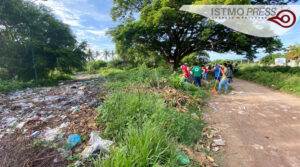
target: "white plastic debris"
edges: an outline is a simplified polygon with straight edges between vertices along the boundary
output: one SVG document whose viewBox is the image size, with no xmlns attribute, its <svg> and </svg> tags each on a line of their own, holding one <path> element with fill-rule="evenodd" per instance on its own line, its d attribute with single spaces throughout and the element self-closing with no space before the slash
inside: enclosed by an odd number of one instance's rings
<svg viewBox="0 0 300 167">
<path fill-rule="evenodd" d="M 62 115 L 61 117 L 63 120 L 68 117 L 66 115 Z"/>
<path fill-rule="evenodd" d="M 23 128 L 23 127 L 27 121 L 25 121 L 20 123 L 15 127 L 19 129 Z"/>
<path fill-rule="evenodd" d="M 219 151 L 219 147 L 214 147 L 212 150 L 216 152 Z"/>
<path fill-rule="evenodd" d="M 215 139 L 213 140 L 216 145 L 221 146 L 225 146 L 226 145 L 225 140 L 221 139 Z"/>
<path fill-rule="evenodd" d="M 53 129 L 48 128 L 43 135 L 44 136 L 44 140 L 47 141 L 53 141 L 59 134 L 60 130 L 66 127 L 70 124 L 68 121 L 67 123 L 63 123 L 60 125 L 61 126 Z"/>
<path fill-rule="evenodd" d="M 251 145 L 257 150 L 263 150 L 265 148 L 262 146 L 257 144 L 253 144 L 255 145 Z"/>
<path fill-rule="evenodd" d="M 84 95 L 84 91 L 78 91 L 77 93 L 79 96 L 83 96 Z"/>
<path fill-rule="evenodd" d="M 11 117 L 13 118 L 7 118 L 6 121 L 3 122 L 7 122 L 7 126 L 9 127 L 13 127 L 17 122 L 17 118 Z"/>
<path fill-rule="evenodd" d="M 98 150 L 106 152 L 110 152 L 109 147 L 114 143 L 111 141 L 102 139 L 99 135 L 99 132 L 93 131 L 92 133 L 91 131 L 89 143 L 90 146 L 86 147 L 81 154 L 81 155 L 83 158 L 87 158 L 96 151 Z"/>
</svg>

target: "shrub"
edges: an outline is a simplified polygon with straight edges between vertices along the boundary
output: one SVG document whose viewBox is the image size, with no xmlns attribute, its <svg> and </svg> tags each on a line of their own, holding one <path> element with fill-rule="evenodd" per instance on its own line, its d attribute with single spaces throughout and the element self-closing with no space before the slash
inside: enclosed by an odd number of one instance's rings
<svg viewBox="0 0 300 167">
<path fill-rule="evenodd" d="M 90 72 L 96 71 L 99 70 L 99 69 L 107 66 L 107 63 L 105 61 L 101 60 L 97 60 L 95 61 L 91 61 L 87 63 L 87 71 Z"/>
</svg>

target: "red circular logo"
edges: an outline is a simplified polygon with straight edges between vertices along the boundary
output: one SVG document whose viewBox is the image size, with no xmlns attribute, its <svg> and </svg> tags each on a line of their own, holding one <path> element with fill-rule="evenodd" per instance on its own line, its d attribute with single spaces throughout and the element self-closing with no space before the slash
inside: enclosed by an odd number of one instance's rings
<svg viewBox="0 0 300 167">
<path fill-rule="evenodd" d="M 268 19 L 267 20 L 275 23 L 284 28 L 289 28 L 293 26 L 296 22 L 296 15 L 290 10 L 281 10 L 280 13 L 279 11 L 275 17 L 272 17 Z"/>
</svg>

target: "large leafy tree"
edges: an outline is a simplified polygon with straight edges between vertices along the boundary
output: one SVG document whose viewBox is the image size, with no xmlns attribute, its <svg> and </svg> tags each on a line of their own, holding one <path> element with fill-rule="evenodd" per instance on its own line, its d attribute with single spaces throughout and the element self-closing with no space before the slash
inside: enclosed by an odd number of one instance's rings
<svg viewBox="0 0 300 167">
<path fill-rule="evenodd" d="M 85 42 L 81 43 L 77 42 L 68 25 L 65 24 L 55 18 L 48 9 L 42 6 L 38 6 L 28 1 L 18 0 L 0 0 L 0 68 L 7 70 L 10 78 L 17 76 L 22 79 L 28 80 L 33 78 L 34 74 L 34 65 L 36 66 L 39 78 L 45 78 L 49 76 L 49 72 L 55 70 L 59 70 L 63 72 L 69 73 L 74 69 L 82 68 L 86 60 L 86 49 L 87 45 Z M 34 50 L 35 62 L 33 62 L 32 51 L 32 47 Z"/>
<path fill-rule="evenodd" d="M 255 54 L 263 48 L 266 52 L 270 53 L 281 48 L 282 45 L 278 38 L 261 38 L 242 34 L 215 22 L 203 16 L 181 11 L 179 10 L 182 5 L 193 4 L 276 4 L 287 3 L 287 1 L 277 0 L 279 1 L 261 0 L 220 0 L 216 1 L 210 0 L 205 1 L 189 0 L 145 0 L 141 1 L 137 0 L 114 0 L 115 7 L 111 9 L 113 20 L 123 21 L 122 24 L 111 29 L 109 33 L 111 34 L 116 45 L 116 50 L 119 55 L 128 56 L 128 51 L 141 45 L 148 50 L 156 52 L 165 59 L 169 66 L 174 69 L 178 67 L 181 60 L 186 56 L 192 53 L 202 51 L 212 51 L 222 53 L 231 51 L 243 55 L 249 59 L 255 58 Z M 135 21 L 133 16 L 140 14 L 139 20 Z"/>
</svg>

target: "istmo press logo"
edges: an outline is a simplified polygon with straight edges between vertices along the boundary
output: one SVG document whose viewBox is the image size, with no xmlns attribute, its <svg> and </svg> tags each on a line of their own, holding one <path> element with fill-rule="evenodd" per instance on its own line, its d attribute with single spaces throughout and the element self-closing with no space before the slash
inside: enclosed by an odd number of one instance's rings
<svg viewBox="0 0 300 167">
<path fill-rule="evenodd" d="M 202 15 L 228 27 L 240 32 L 251 35 L 261 37 L 272 37 L 279 36 L 285 33 L 295 26 L 300 15 L 300 5 L 183 5 L 180 10 Z"/>
</svg>

